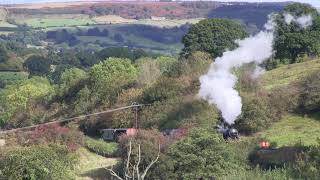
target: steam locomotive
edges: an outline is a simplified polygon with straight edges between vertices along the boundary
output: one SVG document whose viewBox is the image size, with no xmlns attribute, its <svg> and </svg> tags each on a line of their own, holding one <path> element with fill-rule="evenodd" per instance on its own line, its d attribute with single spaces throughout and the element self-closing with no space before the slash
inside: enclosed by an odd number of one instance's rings
<svg viewBox="0 0 320 180">
<path fill-rule="evenodd" d="M 239 134 L 238 130 L 232 127 L 227 125 L 228 126 L 224 125 L 218 125 L 217 128 L 218 132 L 220 132 L 223 136 L 223 137 L 225 140 L 232 139 L 232 140 L 239 139 Z"/>
</svg>

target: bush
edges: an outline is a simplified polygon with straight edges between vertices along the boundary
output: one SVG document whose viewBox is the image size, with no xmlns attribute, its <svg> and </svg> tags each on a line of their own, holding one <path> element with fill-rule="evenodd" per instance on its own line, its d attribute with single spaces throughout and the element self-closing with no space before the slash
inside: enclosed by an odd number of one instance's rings
<svg viewBox="0 0 320 180">
<path fill-rule="evenodd" d="M 313 146 L 309 148 L 306 152 L 299 155 L 298 158 L 297 163 L 294 167 L 295 172 L 295 176 L 300 179 L 310 179 L 315 180 L 319 178 L 320 176 L 320 140 L 319 138 L 319 143 L 317 146 Z"/>
<path fill-rule="evenodd" d="M 159 151 L 159 144 L 160 146 L 160 155 L 159 159 L 150 169 L 147 174 L 146 179 L 157 179 L 162 180 L 173 179 L 173 168 L 171 159 L 164 153 L 169 145 L 167 139 L 159 132 L 155 130 L 139 130 L 137 135 L 133 138 L 125 136 L 121 137 L 120 142 L 120 147 L 119 151 L 122 161 L 120 166 L 120 170 L 124 168 L 126 164 L 125 163 L 127 159 L 129 146 L 129 140 L 132 144 L 132 150 L 131 159 L 130 163 L 136 164 L 138 157 L 138 144 L 141 148 L 141 161 L 139 167 L 140 172 L 143 172 L 145 168 L 149 165 L 151 161 L 155 159 Z"/>
<path fill-rule="evenodd" d="M 255 94 L 243 94 L 243 99 L 242 97 L 243 102 L 242 113 L 238 119 L 236 121 L 236 125 L 239 130 L 244 133 L 250 134 L 264 129 L 268 127 L 274 122 L 280 119 L 280 115 L 276 109 L 273 108 L 275 107 L 270 106 L 270 103 L 266 96 L 262 93 L 263 94 L 259 93 Z"/>
<path fill-rule="evenodd" d="M 43 179 L 62 180 L 73 179 L 75 175 L 73 170 L 77 162 L 77 156 L 73 153 L 69 153 L 66 147 L 53 144 L 49 145 L 41 145 L 26 147 L 21 147 L 14 149 L 7 150 L 1 157 L 0 164 L 0 179 L 13 180 L 26 180 L 24 179 L 33 180 Z"/>
<path fill-rule="evenodd" d="M 218 114 L 216 109 L 212 106 L 210 106 L 207 102 L 199 100 L 193 100 L 187 99 L 187 97 L 180 96 L 164 101 L 155 103 L 151 106 L 143 109 L 139 117 L 141 117 L 140 121 L 141 123 L 141 127 L 146 128 L 151 128 L 149 127 L 164 129 L 168 129 L 181 127 L 187 124 L 191 124 L 194 126 L 206 127 L 210 126 L 213 127 L 216 123 L 218 118 Z"/>
<path fill-rule="evenodd" d="M 30 140 L 27 144 L 39 144 L 37 145 L 43 144 L 47 144 L 54 143 L 62 145 L 64 145 L 69 149 L 67 150 L 73 151 L 78 150 L 79 146 L 83 144 L 83 134 L 76 128 L 78 127 L 62 127 L 57 123 L 55 124 L 38 126 L 36 129 L 31 132 L 30 136 Z"/>
<path fill-rule="evenodd" d="M 300 81 L 298 86 L 299 86 L 301 94 L 300 97 L 299 102 L 301 110 L 305 112 L 315 112 L 319 110 L 320 108 L 320 72 L 316 72 L 309 75 Z"/>
<path fill-rule="evenodd" d="M 95 153 L 106 157 L 110 157 L 114 156 L 118 149 L 118 144 L 116 143 L 110 143 L 103 141 L 105 140 L 99 139 L 95 139 L 88 137 L 86 137 L 85 140 L 85 145 L 90 151 L 95 152 Z"/>
<path fill-rule="evenodd" d="M 278 168 L 280 169 L 266 170 L 262 170 L 258 167 L 255 167 L 257 168 L 247 170 L 239 171 L 237 171 L 237 170 L 225 176 L 223 179 L 227 179 L 248 180 L 257 180 L 255 179 L 262 180 L 292 180 L 290 170 L 286 169 Z"/>
<path fill-rule="evenodd" d="M 200 128 L 193 130 L 189 135 L 189 136 L 179 141 L 170 147 L 168 152 L 168 156 L 172 159 L 174 169 L 175 179 L 212 179 L 219 178 L 223 179 L 223 177 L 227 176 L 230 172 L 244 170 L 239 164 L 240 164 L 237 160 L 236 155 L 230 148 L 222 136 L 214 131 Z"/>
<path fill-rule="evenodd" d="M 142 97 L 142 102 L 147 103 L 153 103 L 159 101 L 163 101 L 177 96 L 182 93 L 183 87 L 182 85 L 178 83 L 176 79 L 164 77 L 162 77 L 158 79 L 156 83 L 149 87 L 143 92 Z"/>
</svg>

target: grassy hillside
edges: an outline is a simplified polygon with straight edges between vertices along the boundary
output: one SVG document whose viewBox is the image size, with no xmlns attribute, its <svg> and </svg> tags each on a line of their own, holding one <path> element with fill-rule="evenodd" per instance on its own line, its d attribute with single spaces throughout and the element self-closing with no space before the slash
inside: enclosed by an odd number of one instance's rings
<svg viewBox="0 0 320 180">
<path fill-rule="evenodd" d="M 281 119 L 280 121 L 274 124 L 268 129 L 262 132 L 257 134 L 260 137 L 268 140 L 268 141 L 276 143 L 278 146 L 282 146 L 293 145 L 298 143 L 302 143 L 304 145 L 313 145 L 317 143 L 317 140 L 320 136 L 320 118 L 318 114 L 304 115 L 289 114 Z M 291 83 L 295 81 L 304 77 L 312 72 L 320 70 L 320 59 L 317 59 L 306 62 L 288 65 L 284 65 L 271 71 L 267 71 L 262 77 L 263 85 L 266 89 L 270 89 Z"/>
<path fill-rule="evenodd" d="M 269 89 L 270 89 L 281 86 L 282 85 L 286 85 L 294 81 L 304 77 L 310 73 L 314 72 L 315 71 L 320 70 L 320 59 L 315 59 L 317 60 L 311 60 L 306 62 L 287 65 L 284 65 L 280 67 L 270 71 L 268 71 L 263 75 L 262 80 L 264 88 Z"/>
<path fill-rule="evenodd" d="M 318 141 L 317 140 L 320 136 L 320 119 L 314 116 L 310 117 L 306 117 L 297 115 L 287 115 L 280 121 L 276 123 L 267 130 L 261 133 L 261 137 L 271 142 L 275 142 L 279 146 L 285 146 L 299 144 L 305 145 L 307 146 L 312 145 L 316 145 Z"/>
<path fill-rule="evenodd" d="M 91 152 L 85 148 L 80 148 L 77 153 L 80 155 L 80 162 L 77 168 L 77 178 L 75 178 L 79 180 L 98 179 L 104 179 L 104 177 L 108 174 L 106 169 L 103 168 L 114 166 L 117 162 L 118 160 L 114 158 L 107 158 L 103 157 Z"/>
</svg>

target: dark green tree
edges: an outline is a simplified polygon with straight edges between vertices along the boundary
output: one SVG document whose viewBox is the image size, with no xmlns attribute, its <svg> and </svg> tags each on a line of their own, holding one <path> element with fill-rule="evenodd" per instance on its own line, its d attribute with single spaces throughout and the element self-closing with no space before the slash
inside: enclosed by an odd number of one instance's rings
<svg viewBox="0 0 320 180">
<path fill-rule="evenodd" d="M 0 63 L 2 63 L 6 62 L 9 58 L 8 52 L 6 47 L 5 46 L 0 44 Z"/>
<path fill-rule="evenodd" d="M 223 52 L 227 49 L 232 49 L 238 46 L 237 45 L 234 40 L 246 38 L 247 34 L 244 29 L 241 25 L 231 20 L 223 19 L 205 19 L 194 25 L 190 29 L 188 33 L 184 36 L 182 41 L 184 45 L 184 49 L 182 51 L 182 55 L 187 56 L 193 52 L 197 51 L 201 51 L 210 53 L 212 57 L 216 57 L 221 56 Z"/>
<path fill-rule="evenodd" d="M 50 71 L 50 63 L 48 59 L 42 56 L 38 55 L 32 55 L 34 56 L 30 56 L 24 63 L 23 66 L 29 70 L 30 75 L 45 75 L 49 73 Z"/>
<path fill-rule="evenodd" d="M 302 4 L 296 3 L 287 6 L 281 13 L 276 16 L 276 26 L 277 24 L 276 35 L 274 44 L 274 48 L 276 51 L 275 58 L 280 59 L 280 63 L 294 63 L 299 61 L 299 57 L 306 55 L 311 56 L 317 56 L 320 52 L 320 16 L 316 9 L 311 6 L 307 4 Z M 289 14 L 296 18 L 305 15 L 312 15 L 312 25 L 308 27 L 303 27 L 294 21 L 288 24 L 285 17 Z"/>
</svg>

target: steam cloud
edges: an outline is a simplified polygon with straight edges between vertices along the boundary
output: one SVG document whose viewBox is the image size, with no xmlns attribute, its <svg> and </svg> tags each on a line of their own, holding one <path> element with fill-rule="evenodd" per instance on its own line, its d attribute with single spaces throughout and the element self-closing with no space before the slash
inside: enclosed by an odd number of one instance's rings
<svg viewBox="0 0 320 180">
<path fill-rule="evenodd" d="M 294 17 L 293 15 L 289 14 L 284 14 L 285 21 L 288 25 L 292 23 L 293 22 L 297 23 L 302 28 L 307 28 L 307 27 L 312 25 L 313 18 L 312 17 L 309 13 L 309 15 L 305 15 L 298 17 Z"/>
<path fill-rule="evenodd" d="M 219 110 L 220 110 L 225 121 L 230 124 L 233 124 L 236 119 L 241 113 L 242 104 L 241 99 L 238 92 L 234 88 L 237 81 L 237 77 L 232 73 L 233 68 L 239 67 L 246 63 L 255 62 L 253 63 L 259 64 L 270 57 L 273 52 L 272 48 L 273 40 L 273 22 L 270 20 L 265 26 L 266 30 L 260 32 L 256 35 L 247 38 L 242 40 L 237 40 L 239 47 L 232 51 L 228 51 L 224 52 L 222 57 L 216 58 L 215 62 L 210 65 L 210 68 L 207 74 L 200 77 L 200 82 L 201 84 L 199 94 L 200 97 L 207 100 L 211 104 L 216 104 Z"/>
<path fill-rule="evenodd" d="M 227 123 L 231 125 L 241 113 L 242 106 L 242 102 L 238 92 L 234 88 L 238 78 L 232 73 L 232 69 L 240 67 L 244 64 L 249 63 L 261 64 L 264 61 L 272 56 L 273 52 L 272 45 L 273 47 L 274 33 L 274 29 L 275 25 L 271 16 L 270 16 L 268 21 L 265 25 L 265 30 L 261 31 L 257 34 L 244 39 L 236 41 L 239 47 L 234 50 L 224 52 L 222 56 L 215 59 L 215 61 L 210 66 L 208 73 L 200 77 L 200 87 L 199 96 L 207 101 L 211 104 L 215 104 L 222 114 L 222 116 Z M 297 17 L 287 14 L 285 17 L 285 23 L 297 22 L 302 28 L 312 25 L 312 19 L 311 15 Z M 263 71 L 258 68 L 253 72 L 252 77 L 257 78 Z"/>
</svg>

